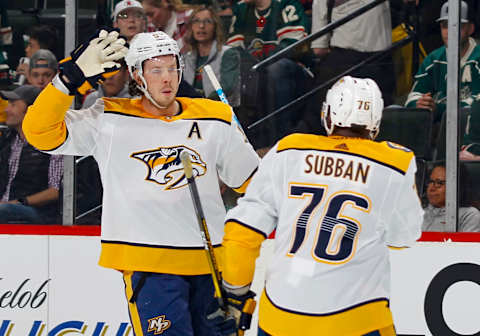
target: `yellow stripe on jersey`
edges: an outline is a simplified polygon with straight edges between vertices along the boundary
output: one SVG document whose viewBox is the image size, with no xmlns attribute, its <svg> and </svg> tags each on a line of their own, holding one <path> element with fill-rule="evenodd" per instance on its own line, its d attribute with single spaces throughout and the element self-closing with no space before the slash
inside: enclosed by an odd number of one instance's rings
<svg viewBox="0 0 480 336">
<path fill-rule="evenodd" d="M 141 322 L 136 303 L 137 302 L 131 303 L 130 300 L 133 294 L 133 290 L 132 281 L 133 271 L 123 271 L 123 276 L 125 284 L 125 288 L 126 296 L 128 303 L 128 307 L 134 332 L 135 335 L 140 336 L 144 336 L 141 326 Z"/>
<path fill-rule="evenodd" d="M 8 101 L 3 99 L 0 96 L 0 123 L 4 123 L 6 120 L 6 115 L 5 108 L 7 107 L 8 103 Z"/>
<path fill-rule="evenodd" d="M 114 243 L 102 241 L 102 247 L 99 264 L 104 267 L 125 271 L 138 271 L 164 273 L 182 275 L 193 275 L 210 274 L 210 269 L 204 248 L 189 249 L 139 246 L 128 245 L 123 243 Z M 223 261 L 223 246 L 218 246 L 213 249 L 220 269 L 222 269 Z"/>
<path fill-rule="evenodd" d="M 405 246 L 407 247 L 397 247 L 388 245 L 388 248 L 392 250 L 402 250 L 408 248 L 410 247 Z"/>
<path fill-rule="evenodd" d="M 281 309 L 272 303 L 264 289 L 260 300 L 259 315 L 259 325 L 261 329 L 274 336 L 285 336 L 298 335 L 307 336 L 330 335 L 355 336 L 363 335 L 372 331 L 385 328 L 393 325 L 393 319 L 386 299 L 371 302 L 345 310 L 336 314 L 321 316 L 308 315 L 289 311 Z"/>
<path fill-rule="evenodd" d="M 146 118 L 160 119 L 168 122 L 172 122 L 177 120 L 186 119 L 203 120 L 201 119 L 212 120 L 218 120 L 230 124 L 232 120 L 232 111 L 229 105 L 208 99 L 196 98 L 195 99 L 182 97 L 176 98 L 182 107 L 182 112 L 178 115 L 166 117 L 167 116 L 158 116 L 147 113 L 142 107 L 141 98 L 136 99 L 122 98 L 109 98 L 103 97 L 105 112 L 116 113 Z"/>
<path fill-rule="evenodd" d="M 388 142 L 377 142 L 366 139 L 335 136 L 331 136 L 327 137 L 323 136 L 308 134 L 291 134 L 278 142 L 277 152 L 291 149 L 308 150 L 314 150 L 330 152 L 339 152 L 369 159 L 390 167 L 405 174 L 408 169 L 409 165 L 414 153 L 406 148 L 396 144 Z"/>
<path fill-rule="evenodd" d="M 247 179 L 240 187 L 234 188 L 233 189 L 234 191 L 238 193 L 243 194 L 245 193 L 248 186 L 251 181 L 251 180 L 258 169 L 259 168 L 255 168 L 255 169 L 250 175 Z"/>
<path fill-rule="evenodd" d="M 66 113 L 73 101 L 74 97 L 66 94 L 57 89 L 50 83 L 38 96 L 34 104 L 29 107 L 23 122 L 22 127 L 27 140 L 32 145 L 41 150 L 52 150 L 60 146 L 65 142 L 67 135 L 67 131 L 64 119 Z"/>
<path fill-rule="evenodd" d="M 223 279 L 232 285 L 237 286 L 249 285 L 252 281 L 255 269 L 255 261 L 259 255 L 262 242 L 266 239 L 265 235 L 241 223 L 232 220 L 225 223 L 225 233 L 223 242 L 224 250 L 224 259 L 225 261 L 223 275 Z"/>
<path fill-rule="evenodd" d="M 396 336 L 396 332 L 393 324 L 389 326 L 381 329 L 379 330 L 378 331 L 380 335 L 381 336 Z"/>
</svg>

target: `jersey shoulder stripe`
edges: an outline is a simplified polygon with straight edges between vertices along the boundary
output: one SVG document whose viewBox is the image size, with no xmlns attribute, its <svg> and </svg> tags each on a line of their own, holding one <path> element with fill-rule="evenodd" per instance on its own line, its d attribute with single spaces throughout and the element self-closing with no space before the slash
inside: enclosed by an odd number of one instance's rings
<svg viewBox="0 0 480 336">
<path fill-rule="evenodd" d="M 227 104 L 209 99 L 201 98 L 192 98 L 180 97 L 176 99 L 182 104 L 183 111 L 181 115 L 175 116 L 179 118 L 179 119 L 214 120 L 222 121 L 226 123 L 231 124 L 233 117 L 233 113 L 231 107 Z"/>
<path fill-rule="evenodd" d="M 414 157 L 414 153 L 407 148 L 387 141 L 377 142 L 371 140 L 365 139 L 334 136 L 328 136 L 330 137 L 308 134 L 304 134 L 297 133 L 288 136 L 280 140 L 277 146 L 277 153 L 288 150 L 312 150 L 330 152 L 334 152 L 361 157 L 391 168 L 404 175 L 407 171 L 411 161 Z"/>
<path fill-rule="evenodd" d="M 233 113 L 230 106 L 226 104 L 208 99 L 198 98 L 192 98 L 178 97 L 177 100 L 181 105 L 181 111 L 178 115 L 172 116 L 167 119 L 163 116 L 157 116 L 146 113 L 142 106 L 140 98 L 108 98 L 104 97 L 104 112 L 108 114 L 117 114 L 121 115 L 145 118 L 162 119 L 170 122 L 183 119 L 190 120 L 214 120 L 223 122 L 229 124 L 231 124 Z"/>
<path fill-rule="evenodd" d="M 107 113 L 129 116 L 147 118 L 154 118 L 156 117 L 145 112 L 142 106 L 140 98 L 118 98 L 102 97 L 104 104 L 104 112 Z"/>
</svg>

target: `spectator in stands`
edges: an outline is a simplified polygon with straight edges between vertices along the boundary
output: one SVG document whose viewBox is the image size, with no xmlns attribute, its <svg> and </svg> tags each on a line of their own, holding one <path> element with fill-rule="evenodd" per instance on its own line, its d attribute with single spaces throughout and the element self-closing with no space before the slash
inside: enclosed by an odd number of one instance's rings
<svg viewBox="0 0 480 336">
<path fill-rule="evenodd" d="M 132 98 L 128 91 L 129 76 L 126 64 L 123 60 L 121 63 L 122 65 L 118 73 L 112 76 L 105 79 L 103 83 L 99 86 L 97 90 L 92 92 L 87 95 L 83 103 L 82 108 L 86 108 L 92 106 L 96 100 L 102 97 Z"/>
<path fill-rule="evenodd" d="M 440 17 L 436 20 L 440 23 L 441 33 L 444 45 L 430 53 L 423 62 L 415 78 L 415 82 L 405 104 L 408 107 L 413 107 L 429 109 L 434 112 L 434 118 L 436 122 L 440 121 L 446 107 L 447 69 L 447 62 L 446 47 L 448 44 L 448 2 L 444 2 L 440 12 Z M 469 106 L 476 100 L 480 99 L 480 48 L 476 43 L 474 39 L 470 37 L 474 32 L 475 27 L 471 20 L 467 2 L 461 1 L 460 58 L 460 78 L 461 82 L 460 93 L 461 106 Z"/>
<path fill-rule="evenodd" d="M 183 75 L 185 80 L 201 93 L 205 97 L 212 99 L 219 100 L 218 95 L 206 73 L 202 70 L 206 64 L 210 65 L 222 88 L 231 106 L 235 107 L 240 105 L 240 55 L 236 49 L 224 45 L 224 35 L 222 25 L 219 17 L 211 7 L 196 9 L 190 17 L 187 26 L 187 32 L 185 40 L 189 51 L 184 55 L 185 69 Z"/>
<path fill-rule="evenodd" d="M 480 100 L 475 100 L 471 106 L 471 112 L 468 119 L 466 131 L 463 139 L 462 144 L 461 150 L 459 154 L 459 159 L 463 161 L 480 161 Z"/>
<path fill-rule="evenodd" d="M 53 78 L 56 74 L 58 69 L 58 65 L 57 60 L 55 56 L 50 50 L 44 49 L 39 49 L 31 58 L 29 66 L 28 81 L 31 85 L 44 89 L 48 83 L 50 83 Z"/>
<path fill-rule="evenodd" d="M 54 52 L 57 46 L 58 38 L 58 33 L 56 29 L 52 26 L 48 25 L 38 25 L 31 28 L 29 32 L 29 40 L 26 48 L 25 49 L 25 53 L 28 58 L 32 57 L 34 53 L 40 49 L 47 49 Z"/>
<path fill-rule="evenodd" d="M 228 38 L 227 45 L 245 50 L 257 60 L 262 60 L 306 36 L 306 20 L 302 6 L 298 0 L 282 0 L 278 1 L 268 0 L 245 0 L 236 3 L 233 8 L 233 16 Z M 283 58 L 265 68 L 266 73 L 260 87 L 266 91 L 261 93 L 264 112 L 271 112 L 289 103 L 303 92 L 303 86 L 307 78 L 305 70 L 293 60 L 289 58 Z M 274 117 L 273 138 L 268 145 L 270 145 L 288 133 L 292 124 L 300 117 L 290 111 L 287 113 L 283 113 Z"/>
<path fill-rule="evenodd" d="M 331 79 L 375 54 L 381 53 L 390 47 L 392 42 L 392 30 L 389 1 L 385 1 L 361 15 L 337 28 L 330 34 L 324 35 L 311 43 L 312 50 L 317 57 L 322 59 L 316 70 L 317 76 L 316 82 L 318 85 Z M 341 19 L 359 8 L 364 6 L 368 1 L 313 0 L 312 33 L 317 32 L 329 23 Z M 349 75 L 362 78 L 372 78 L 380 87 L 386 106 L 391 104 L 395 83 L 392 58 L 389 56 L 378 61 L 370 63 L 351 73 Z M 320 92 L 320 98 L 314 101 L 323 101 L 327 91 L 327 87 Z"/>
<path fill-rule="evenodd" d="M 133 37 L 138 33 L 146 31 L 146 15 L 141 3 L 135 0 L 122 0 L 116 4 L 112 17 L 113 17 L 113 27 L 119 29 L 122 36 L 126 37 L 128 43 Z"/>
<path fill-rule="evenodd" d="M 437 162 L 430 174 L 429 180 L 427 184 L 427 194 L 428 204 L 425 209 L 424 220 L 422 227 L 423 231 L 456 232 L 455 223 L 448 223 L 445 218 L 445 212 L 446 174 L 445 161 Z M 469 198 L 467 194 L 467 185 L 468 177 L 464 166 L 460 164 L 459 169 L 461 192 L 459 204 L 458 232 L 480 232 L 480 213 L 478 209 L 469 205 Z"/>
<path fill-rule="evenodd" d="M 187 30 L 187 21 L 193 10 L 188 8 L 182 4 L 181 0 L 143 0 L 142 3 L 148 22 L 148 31 L 155 31 L 159 30 L 164 32 L 176 41 L 182 53 L 186 51 L 185 49 L 184 36 Z"/>
<path fill-rule="evenodd" d="M 42 89 L 31 85 L 23 85 L 12 91 L 0 91 L 2 98 L 8 100 L 6 125 L 10 128 L 6 136 L 1 138 L 0 151 L 0 223 L 23 223 L 46 224 L 54 223 L 59 213 L 58 201 L 60 185 L 63 173 L 63 160 L 62 156 L 49 155 L 38 151 L 25 140 L 21 125 L 28 106 L 31 106 Z"/>
<path fill-rule="evenodd" d="M 55 54 L 57 46 L 58 37 L 58 33 L 54 27 L 49 25 L 38 25 L 32 27 L 29 32 L 28 44 L 25 49 L 25 54 L 27 58 L 31 58 L 39 49 L 45 49 L 49 50 Z M 27 76 L 29 68 L 28 67 L 28 63 L 19 64 L 16 70 L 17 75 L 22 75 Z"/>
</svg>

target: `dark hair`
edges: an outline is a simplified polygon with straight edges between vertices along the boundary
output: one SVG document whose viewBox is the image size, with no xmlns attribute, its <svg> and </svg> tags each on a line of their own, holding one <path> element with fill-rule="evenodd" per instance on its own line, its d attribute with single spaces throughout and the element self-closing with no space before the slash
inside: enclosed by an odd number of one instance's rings
<svg viewBox="0 0 480 336">
<path fill-rule="evenodd" d="M 458 166 L 459 186 L 459 192 L 458 207 L 467 207 L 471 206 L 472 202 L 471 188 L 470 183 L 470 177 L 467 169 L 464 163 L 460 161 Z M 434 162 L 432 167 L 428 174 L 428 179 L 429 179 L 434 169 L 438 167 L 444 168 L 446 171 L 446 161 L 444 160 Z"/>
<path fill-rule="evenodd" d="M 48 25 L 35 25 L 29 30 L 28 34 L 30 38 L 37 40 L 39 44 L 41 49 L 47 49 L 53 51 L 55 51 L 57 45 L 58 37 L 58 33 L 55 27 Z"/>
<path fill-rule="evenodd" d="M 129 80 L 128 87 L 128 91 L 131 96 L 141 96 L 145 94 L 139 89 L 138 85 L 134 79 L 133 78 Z"/>
</svg>

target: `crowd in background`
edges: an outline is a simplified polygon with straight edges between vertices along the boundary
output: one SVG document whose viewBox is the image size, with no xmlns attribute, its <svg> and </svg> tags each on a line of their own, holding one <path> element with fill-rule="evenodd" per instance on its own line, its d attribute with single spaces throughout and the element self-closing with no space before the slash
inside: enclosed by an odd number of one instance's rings
<svg viewBox="0 0 480 336">
<path fill-rule="evenodd" d="M 369 1 L 307 0 L 245 0 L 239 1 L 195 0 L 182 2 L 178 0 L 124 0 L 113 2 L 110 7 L 99 1 L 96 25 L 108 25 L 118 29 L 129 42 L 140 32 L 161 30 L 176 40 L 182 52 L 185 66 L 178 96 L 200 97 L 220 99 L 204 67 L 209 65 L 255 149 L 260 155 L 281 138 L 293 132 L 325 134 L 320 117 L 321 104 L 333 79 L 349 69 L 352 76 L 373 78 L 382 90 L 385 106 L 404 106 L 411 109 L 427 109 L 432 113 L 430 154 L 425 157 L 425 183 L 419 183 L 419 193 L 425 201 L 425 231 L 480 231 L 480 195 L 476 195 L 472 182 L 480 179 L 480 168 L 477 177 L 471 163 L 480 160 L 480 50 L 476 43 L 479 9 L 475 1 L 461 1 L 461 21 L 460 60 L 461 76 L 460 101 L 466 112 L 462 133 L 460 158 L 463 162 L 460 169 L 462 194 L 458 229 L 448 226 L 445 221 L 445 165 L 434 143 L 445 125 L 446 93 L 446 48 L 448 41 L 448 10 L 442 2 L 411 0 L 386 1 L 328 34 L 296 48 L 284 57 L 255 73 L 250 70 L 251 66 L 275 54 L 312 33 L 360 8 Z M 18 127 L 26 110 L 38 92 L 46 86 L 57 73 L 59 61 L 65 56 L 59 47 L 60 33 L 56 27 L 40 22 L 21 31 L 7 25 L 5 20 L 7 13 L 3 10 L 0 23 L 0 70 L 0 121 L 3 125 L 0 152 L 0 223 L 39 223 L 52 224 L 61 222 L 61 179 L 63 168 L 58 159 L 37 151 L 27 143 Z M 84 158 L 77 168 L 77 212 L 84 212 L 101 203 L 102 190 L 96 165 L 92 159 Z M 119 72 L 76 100 L 76 108 L 89 107 L 100 97 L 132 97 L 136 93 L 129 90 L 130 78 L 124 63 Z M 418 38 L 418 73 L 414 74 L 416 62 L 411 44 L 401 49 L 390 51 L 393 42 L 412 33 L 413 28 Z M 246 127 L 306 94 L 313 88 L 320 88 L 308 99 L 304 99 L 251 129 Z M 10 46 L 19 42 L 12 38 L 14 32 L 22 37 L 24 55 L 17 55 Z M 225 202 L 228 207 L 234 205 L 236 196 L 229 190 L 224 190 Z M 85 223 L 98 225 L 100 210 L 85 218 Z M 37 166 L 38 185 L 25 182 L 32 178 L 31 166 Z M 80 30 L 79 40 L 88 38 Z M 363 66 L 350 69 L 366 61 Z"/>
</svg>

